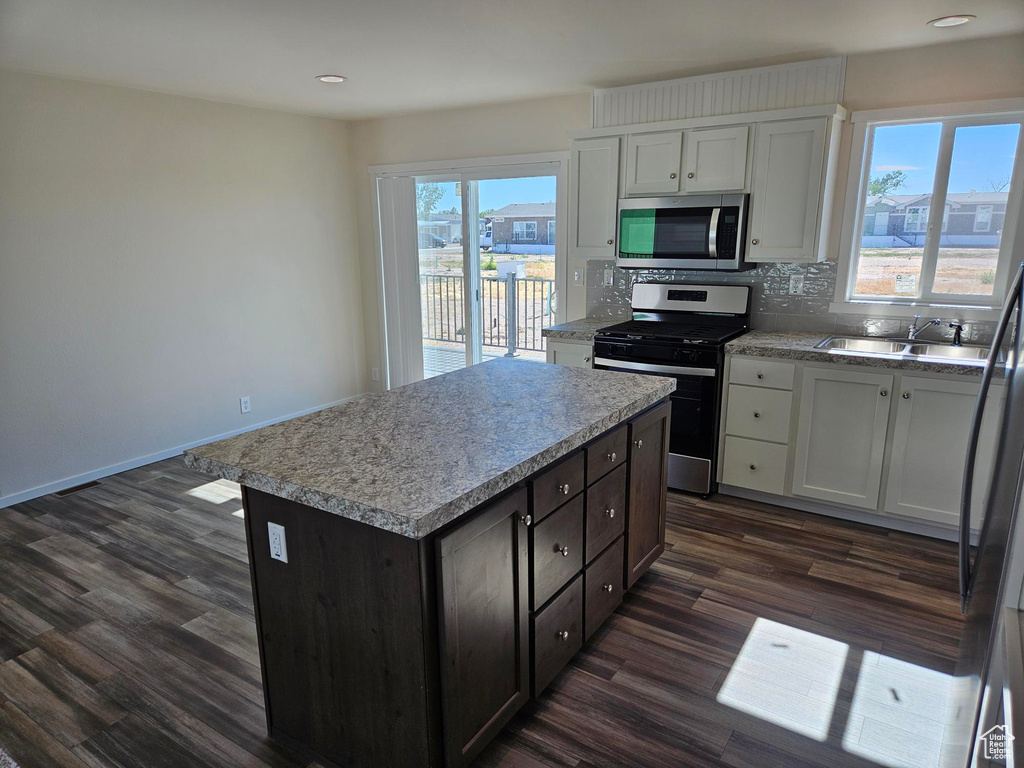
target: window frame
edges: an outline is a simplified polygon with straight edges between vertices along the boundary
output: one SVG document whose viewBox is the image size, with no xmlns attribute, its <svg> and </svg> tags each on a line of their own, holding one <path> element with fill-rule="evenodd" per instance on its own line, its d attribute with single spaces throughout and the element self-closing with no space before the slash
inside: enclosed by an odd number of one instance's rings
<svg viewBox="0 0 1024 768">
<path fill-rule="evenodd" d="M 547 223 L 547 243 L 550 244 L 554 243 L 557 231 L 556 218 L 550 218 Z"/>
<path fill-rule="evenodd" d="M 972 231 L 976 233 L 987 233 L 991 232 L 995 206 L 987 204 L 985 205 L 976 205 L 972 225 Z M 984 229 L 978 228 L 978 215 L 983 209 L 987 210 L 988 215 L 986 220 Z"/>
<path fill-rule="evenodd" d="M 513 242 L 536 242 L 538 229 L 536 220 L 529 220 L 517 219 L 513 221 Z M 517 227 L 522 224 L 523 234 L 521 235 L 517 233 Z M 530 229 L 527 225 L 532 225 L 532 236 L 529 235 Z"/>
<path fill-rule="evenodd" d="M 1022 190 L 1024 176 L 1024 97 L 976 102 L 853 112 L 849 119 L 854 132 L 849 164 L 839 257 L 839 267 L 835 299 L 830 306 L 831 312 L 907 317 L 929 308 L 955 308 L 959 317 L 966 319 L 990 319 L 996 315 L 1006 291 L 1018 221 L 1022 214 Z M 926 242 L 918 297 L 874 297 L 854 295 L 862 231 L 865 221 L 865 206 L 875 126 L 942 122 L 936 175 L 928 208 L 932 211 L 937 204 L 942 206 L 945 220 L 947 186 L 956 128 L 969 126 L 1020 123 L 1015 165 L 1012 174 L 1000 244 L 996 278 L 991 296 L 963 295 L 936 293 L 933 288 L 940 238 L 944 227 L 936 231 L 930 214 L 926 232 Z"/>
</svg>

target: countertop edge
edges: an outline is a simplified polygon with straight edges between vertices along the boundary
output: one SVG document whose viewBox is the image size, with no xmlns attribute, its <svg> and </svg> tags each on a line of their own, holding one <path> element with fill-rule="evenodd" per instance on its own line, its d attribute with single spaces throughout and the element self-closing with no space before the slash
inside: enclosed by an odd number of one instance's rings
<svg viewBox="0 0 1024 768">
<path fill-rule="evenodd" d="M 596 421 L 511 468 L 476 486 L 455 499 L 415 519 L 410 518 L 398 512 L 372 507 L 195 454 L 188 450 L 183 453 L 185 465 L 202 473 L 239 483 L 244 486 L 413 539 L 422 539 L 448 524 L 589 441 L 667 397 L 675 388 L 674 382 L 667 381 L 652 392 Z"/>
</svg>

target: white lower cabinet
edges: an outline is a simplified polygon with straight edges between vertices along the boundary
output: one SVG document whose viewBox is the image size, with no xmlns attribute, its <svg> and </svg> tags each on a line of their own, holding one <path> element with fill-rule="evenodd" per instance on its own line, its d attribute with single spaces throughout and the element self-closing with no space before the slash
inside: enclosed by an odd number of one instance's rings
<svg viewBox="0 0 1024 768">
<path fill-rule="evenodd" d="M 547 338 L 546 363 L 558 364 L 570 367 L 592 368 L 593 348 L 592 343 L 573 341 L 556 340 Z"/>
<path fill-rule="evenodd" d="M 724 453 L 726 460 L 723 464 L 722 481 L 726 484 L 779 495 L 784 494 L 788 450 L 788 446 L 728 435 L 725 439 Z"/>
<path fill-rule="evenodd" d="M 893 381 L 893 375 L 845 369 L 805 368 L 803 372 L 792 487 L 792 494 L 873 510 L 877 509 L 883 469 Z"/>
<path fill-rule="evenodd" d="M 885 512 L 951 525 L 958 523 L 962 496 L 962 477 L 965 464 L 969 434 L 979 386 L 978 378 L 963 382 L 935 380 L 921 377 L 903 376 L 900 382 L 885 504 Z M 979 445 L 972 502 L 972 528 L 980 528 L 986 493 L 993 466 L 999 420 L 1002 411 L 1004 388 L 995 384 L 990 391 Z"/>
</svg>

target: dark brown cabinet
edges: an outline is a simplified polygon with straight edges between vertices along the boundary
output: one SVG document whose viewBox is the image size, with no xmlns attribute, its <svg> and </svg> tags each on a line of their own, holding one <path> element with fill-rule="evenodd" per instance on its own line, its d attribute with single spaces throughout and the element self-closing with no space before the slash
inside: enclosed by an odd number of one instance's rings
<svg viewBox="0 0 1024 768">
<path fill-rule="evenodd" d="M 539 694 L 580 649 L 583 642 L 583 575 L 577 575 L 573 581 L 534 618 L 534 695 Z"/>
<path fill-rule="evenodd" d="M 533 525 L 532 568 L 532 608 L 537 611 L 583 567 L 584 496 L 579 495 L 539 523 Z"/>
<path fill-rule="evenodd" d="M 442 621 L 440 640 L 443 726 L 447 766 L 467 766 L 529 697 L 529 654 L 527 588 L 528 580 L 527 489 L 520 489 L 438 539 L 439 605 Z"/>
<path fill-rule="evenodd" d="M 664 403 L 629 422 L 629 467 L 626 536 L 627 549 L 625 575 L 625 587 L 630 588 L 636 581 L 664 551 L 666 516 L 668 446 L 671 405 Z"/>
</svg>

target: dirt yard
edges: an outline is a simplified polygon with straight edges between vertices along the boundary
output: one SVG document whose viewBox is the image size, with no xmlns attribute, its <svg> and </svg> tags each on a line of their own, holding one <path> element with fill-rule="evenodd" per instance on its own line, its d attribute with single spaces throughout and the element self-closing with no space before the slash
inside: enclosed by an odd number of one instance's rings
<svg viewBox="0 0 1024 768">
<path fill-rule="evenodd" d="M 991 248 L 983 249 L 949 248 L 940 248 L 936 271 L 935 292 L 942 293 L 977 295 L 992 295 L 998 255 L 997 249 Z M 895 290 L 895 275 L 915 274 L 919 283 L 923 248 L 886 249 L 882 248 L 862 248 L 857 280 L 857 295 L 901 296 Z"/>
</svg>

